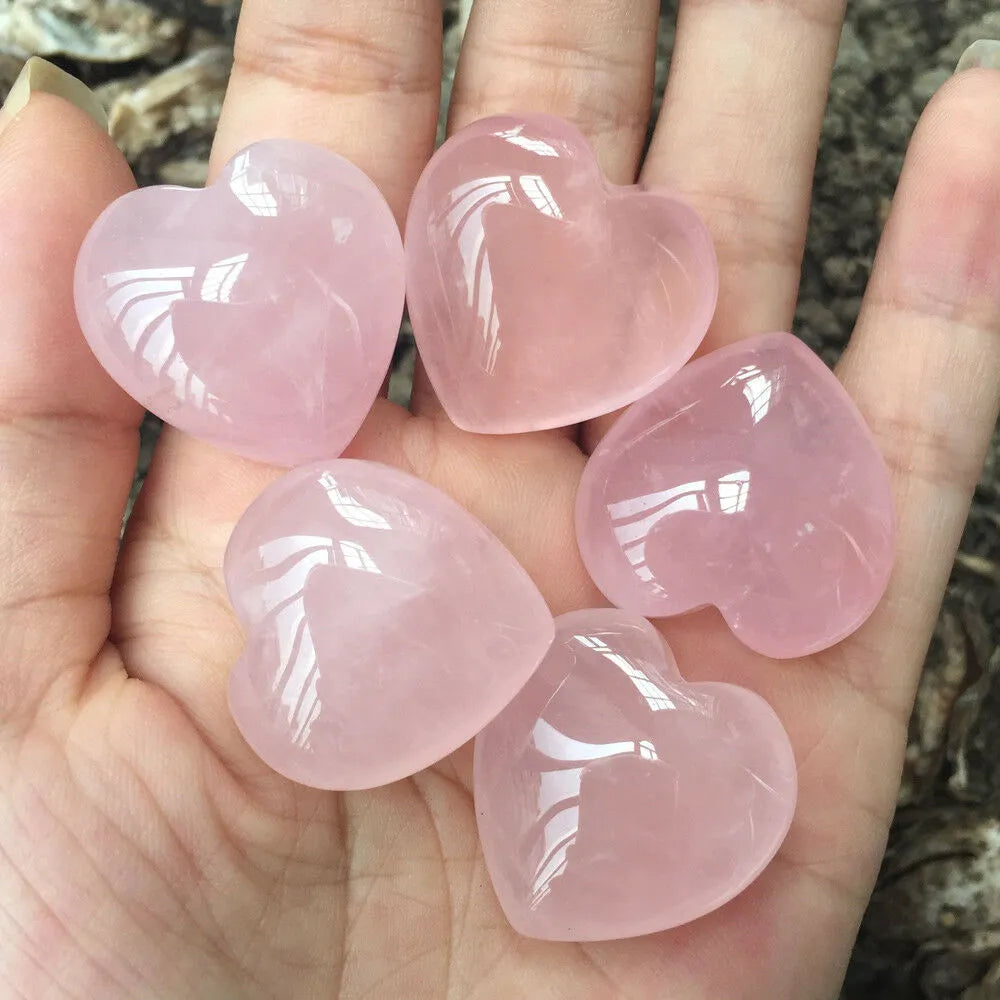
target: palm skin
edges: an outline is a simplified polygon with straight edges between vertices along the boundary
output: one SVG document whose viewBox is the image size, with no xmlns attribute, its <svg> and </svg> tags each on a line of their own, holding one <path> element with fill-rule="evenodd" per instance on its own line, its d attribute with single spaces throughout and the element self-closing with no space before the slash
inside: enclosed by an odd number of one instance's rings
<svg viewBox="0 0 1000 1000">
<path fill-rule="evenodd" d="M 790 837 L 762 878 L 732 904 L 686 928 L 647 938 L 585 946 L 526 941 L 509 930 L 492 893 L 476 838 L 469 748 L 416 777 L 376 791 L 340 795 L 301 788 L 271 773 L 245 746 L 225 708 L 225 678 L 244 641 L 227 601 L 219 567 L 229 533 L 247 503 L 278 473 L 166 432 L 120 551 L 117 532 L 134 462 L 140 411 L 96 368 L 73 321 L 70 288 L 74 251 L 99 209 L 131 183 L 122 162 L 86 119 L 57 99 L 38 94 L 0 136 L 0 173 L 13 197 L 0 223 L 0 276 L 14 306 L 1 317 L 0 630 L 2 645 L 0 760 L 0 964 L 6 996 L 31 998 L 328 998 L 332 1000 L 703 1000 L 709 998 L 804 1000 L 834 996 L 885 844 L 916 679 L 1000 397 L 1000 76 L 979 70 L 955 81 L 934 101 L 916 138 L 859 326 L 839 373 L 873 427 L 894 475 L 900 530 L 899 560 L 886 600 L 856 637 L 806 661 L 770 662 L 738 645 L 712 610 L 662 624 L 687 678 L 725 680 L 755 689 L 772 703 L 792 737 L 799 767 L 800 800 Z M 420 379 L 411 414 L 380 400 L 349 453 L 397 465 L 448 491 L 492 528 L 530 572 L 556 613 L 603 603 L 580 564 L 573 535 L 572 502 L 587 450 L 606 425 L 504 439 L 466 435 L 449 424 Z M 317 73 L 319 48 L 340 50 L 339 93 L 299 81 L 298 108 L 282 125 L 312 140 L 300 102 L 367 101 L 378 82 L 418 116 L 416 87 L 387 86 L 387 70 L 350 26 L 319 31 L 311 3 L 258 0 L 243 11 L 242 50 L 220 132 L 216 162 L 248 138 L 243 107 L 254 90 L 256 116 L 276 111 L 292 73 L 263 74 L 254 54 L 259 35 L 297 45 L 303 73 Z M 724 292 L 711 344 L 781 323 L 795 295 L 785 245 L 774 256 L 773 283 L 760 287 L 768 240 L 735 222 L 732 178 L 717 176 L 714 191 L 685 182 L 679 167 L 660 170 L 702 208 L 720 244 Z M 458 119 L 480 111 L 475 64 L 505 23 L 496 4 L 484 0 L 456 97 Z M 424 134 L 397 175 L 364 161 L 378 149 L 348 150 L 379 180 L 398 213 L 431 141 Z M 840 4 L 796 3 L 835 36 Z M 331 14 L 374 29 L 373 5 L 354 0 Z M 627 169 L 604 131 L 594 141 L 610 175 Z M 680 75 L 665 113 L 679 130 L 685 83 Z M 418 4 L 409 0 L 392 8 L 411 34 Z M 685 27 L 692 46 L 699 4 L 691 1 Z M 744 204 L 768 202 L 762 189 L 738 194 Z M 583 3 L 576 36 L 599 8 Z M 570 114 L 551 93 L 546 110 Z M 790 229 L 804 231 L 800 204 Z M 801 112 L 815 126 L 815 101 Z M 753 132 L 719 141 L 750 143 Z"/>
</svg>

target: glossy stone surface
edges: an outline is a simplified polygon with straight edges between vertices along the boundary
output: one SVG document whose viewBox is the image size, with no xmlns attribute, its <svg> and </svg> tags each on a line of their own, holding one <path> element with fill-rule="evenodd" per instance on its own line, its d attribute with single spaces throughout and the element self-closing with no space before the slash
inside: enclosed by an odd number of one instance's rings
<svg viewBox="0 0 1000 1000">
<path fill-rule="evenodd" d="M 80 250 L 75 283 L 77 313 L 91 348 L 112 377 L 133 397 L 168 422 L 217 446 L 284 467 L 338 455 L 358 430 L 380 387 L 392 356 L 402 312 L 405 281 L 401 238 L 390 210 L 374 184 L 348 161 L 320 148 L 284 139 L 256 143 L 233 158 L 215 183 L 202 191 L 167 186 L 141 189 L 121 197 L 99 217 Z"/>
<path fill-rule="evenodd" d="M 523 935 L 552 940 L 583 941 L 624 938 L 669 929 L 702 916 L 733 898 L 758 876 L 781 845 L 794 815 L 797 785 L 795 758 L 783 727 L 768 704 L 751 691 L 723 683 L 685 684 L 667 647 L 650 623 L 622 611 L 602 609 L 570 613 L 556 619 L 556 640 L 540 668 L 514 700 L 477 738 L 475 752 L 475 796 L 481 839 L 496 893 L 512 926 Z"/>
<path fill-rule="evenodd" d="M 694 210 L 664 191 L 607 184 L 584 137 L 565 121 L 545 115 L 486 118 L 455 135 L 437 152 L 417 185 L 406 224 L 408 305 L 420 354 L 438 396 L 452 421 L 464 429 L 485 433 L 515 433 L 571 424 L 623 407 L 660 385 L 692 356 L 708 328 L 717 298 L 718 270 L 710 236 Z"/>
<path fill-rule="evenodd" d="M 597 586 L 616 605 L 650 617 L 676 615 L 715 604 L 739 639 L 752 648 L 771 657 L 788 658 L 819 651 L 850 635 L 869 617 L 885 591 L 894 558 L 894 508 L 887 468 L 863 419 L 831 371 L 804 345 L 790 334 L 771 334 L 742 341 L 696 360 L 660 390 L 630 408 L 596 448 L 585 470 L 577 498 L 577 535 L 584 561 Z"/>
<path fill-rule="evenodd" d="M 252 504 L 234 531 L 225 558 L 225 578 L 233 606 L 248 634 L 246 651 L 230 675 L 229 699 L 233 717 L 251 747 L 274 769 L 295 781 L 322 788 L 346 790 L 378 786 L 412 774 L 446 756 L 475 735 L 508 703 L 541 661 L 553 638 L 553 619 L 533 582 L 500 542 L 458 504 L 421 481 L 385 466 L 353 460 L 337 460 L 297 469 L 272 485 Z"/>
</svg>

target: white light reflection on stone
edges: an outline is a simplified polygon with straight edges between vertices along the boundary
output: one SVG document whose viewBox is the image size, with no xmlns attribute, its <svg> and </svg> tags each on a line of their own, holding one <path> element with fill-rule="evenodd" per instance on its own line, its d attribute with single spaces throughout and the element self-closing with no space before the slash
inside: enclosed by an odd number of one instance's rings
<svg viewBox="0 0 1000 1000">
<path fill-rule="evenodd" d="M 541 856 L 532 885 L 531 909 L 537 908 L 552 890 L 553 881 L 565 870 L 569 851 L 576 841 L 580 820 L 579 802 L 584 772 L 588 763 L 622 755 L 634 755 L 646 761 L 659 760 L 655 745 L 649 739 L 629 740 L 596 744 L 575 739 L 557 729 L 541 717 L 532 730 L 532 746 L 554 763 L 578 765 L 541 771 L 536 803 L 538 814 L 543 819 Z M 635 662 L 611 649 L 599 634 L 576 634 L 572 640 L 589 652 L 596 653 L 623 673 L 653 712 L 683 709 L 704 710 L 701 702 L 675 689 L 664 691 Z"/>
<path fill-rule="evenodd" d="M 750 407 L 751 418 L 756 425 L 768 415 L 778 380 L 773 380 L 756 365 L 746 365 L 723 384 L 727 386 L 739 386 Z"/>
<path fill-rule="evenodd" d="M 220 415 L 221 399 L 208 390 L 203 380 L 193 371 L 177 348 L 172 313 L 173 304 L 186 301 L 196 272 L 195 266 L 171 268 L 132 269 L 108 274 L 105 279 L 106 307 L 124 341 L 135 355 L 142 359 L 157 378 L 165 378 L 170 384 L 170 392 L 178 401 L 187 401 L 215 415 Z"/>
<path fill-rule="evenodd" d="M 387 519 L 373 510 L 363 505 L 360 500 L 343 490 L 332 473 L 326 470 L 317 480 L 318 484 L 324 488 L 331 503 L 340 515 L 352 526 L 377 530 L 391 530 L 391 526 Z"/>
<path fill-rule="evenodd" d="M 524 126 L 518 126 L 507 130 L 499 131 L 493 134 L 498 138 L 528 151 L 536 155 L 549 158 L 559 157 L 559 153 L 552 145 L 540 139 L 524 136 Z"/>
</svg>

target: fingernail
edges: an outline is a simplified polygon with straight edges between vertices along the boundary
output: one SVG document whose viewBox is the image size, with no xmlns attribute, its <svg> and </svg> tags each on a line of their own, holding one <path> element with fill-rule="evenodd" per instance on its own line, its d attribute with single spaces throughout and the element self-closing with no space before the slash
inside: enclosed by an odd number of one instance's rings
<svg viewBox="0 0 1000 1000">
<path fill-rule="evenodd" d="M 956 73 L 975 68 L 988 68 L 1000 70 L 1000 41 L 989 39 L 981 39 L 976 41 L 964 52 L 957 65 Z"/>
<path fill-rule="evenodd" d="M 79 80 L 47 61 L 38 57 L 32 57 L 25 64 L 10 90 L 0 110 L 0 132 L 26 107 L 33 93 L 40 92 L 50 94 L 64 99 L 91 117 L 103 130 L 107 131 L 108 121 L 104 109 L 90 89 Z"/>
</svg>

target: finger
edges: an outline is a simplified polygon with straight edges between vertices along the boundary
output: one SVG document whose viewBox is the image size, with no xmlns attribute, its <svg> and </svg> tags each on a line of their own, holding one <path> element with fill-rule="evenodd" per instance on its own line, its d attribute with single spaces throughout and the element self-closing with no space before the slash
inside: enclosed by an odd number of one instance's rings
<svg viewBox="0 0 1000 1000">
<path fill-rule="evenodd" d="M 780 854 L 781 864 L 766 875 L 757 891 L 792 877 L 782 894 L 781 926 L 791 928 L 809 921 L 814 931 L 808 948 L 791 932 L 774 942 L 776 964 L 802 986 L 793 995 L 834 994 L 881 859 L 894 807 L 914 694 L 943 593 L 1000 404 L 1000 73 L 978 72 L 960 75 L 933 100 L 916 130 L 857 328 L 838 372 L 875 433 L 893 474 L 898 520 L 897 560 L 888 592 L 872 618 L 853 637 L 807 663 L 747 670 L 746 681 L 768 696 L 788 726 L 799 760 L 800 794 L 795 824 Z M 766 989 L 752 995 L 782 995 L 783 990 Z"/>
<path fill-rule="evenodd" d="M 0 118 L 0 188 L 5 194 L 0 219 L 0 421 L 0 634 L 3 638 L 4 673 L 0 683 L 0 715 L 6 721 L 32 718 L 43 695 L 58 682 L 62 695 L 77 693 L 106 644 L 109 624 L 109 588 L 116 558 L 121 521 L 135 466 L 141 410 L 104 373 L 86 345 L 76 321 L 72 291 L 76 253 L 90 225 L 108 203 L 134 185 L 128 168 L 105 134 L 87 114 L 51 93 L 55 89 L 93 107 L 85 88 L 69 90 L 65 75 L 33 60 Z M 48 90 L 29 92 L 31 82 Z"/>
<path fill-rule="evenodd" d="M 896 570 L 886 600 L 859 638 L 864 684 L 884 682 L 887 661 L 897 665 L 892 681 L 906 707 L 911 699 L 1000 406 L 1000 72 L 979 69 L 958 75 L 933 99 L 915 135 L 854 337 L 838 372 L 873 429 L 895 479 L 899 517 Z"/>
<path fill-rule="evenodd" d="M 433 148 L 440 97 L 441 53 L 441 8 L 438 0 L 340 0 L 336 3 L 317 3 L 312 0 L 246 0 L 242 9 L 235 46 L 233 70 L 213 149 L 211 166 L 214 173 L 238 150 L 261 138 L 292 138 L 325 146 L 352 161 L 375 181 L 402 224 L 410 193 Z"/>
<path fill-rule="evenodd" d="M 585 0 L 569 5 L 540 0 L 477 0 L 468 23 L 452 96 L 448 127 L 452 132 L 484 117 L 500 113 L 545 112 L 573 121 L 590 140 L 603 171 L 613 183 L 633 183 L 648 127 L 653 84 L 659 4 L 654 0 Z M 412 412 L 437 418 L 444 415 L 422 367 L 418 365 L 411 404 Z"/>
<path fill-rule="evenodd" d="M 716 315 L 701 350 L 706 351 L 751 334 L 790 328 L 794 315 L 820 129 L 844 13 L 845 0 L 788 0 L 777 3 L 722 2 L 717 0 L 682 0 L 669 77 L 662 108 L 642 174 L 643 182 L 678 190 L 702 214 L 713 236 L 719 260 L 720 286 Z M 590 452 L 617 417 L 614 413 L 586 425 L 581 439 Z"/>
<path fill-rule="evenodd" d="M 704 921 L 664 936 L 662 953 L 671 957 L 662 974 L 693 996 L 836 996 L 856 930 L 878 869 L 895 803 L 912 702 L 945 585 L 1000 406 L 1000 73 L 977 71 L 961 75 L 944 88 L 927 109 L 914 136 L 860 319 L 838 373 L 873 429 L 892 470 L 898 514 L 898 555 L 888 593 L 873 617 L 854 637 L 808 662 L 767 663 L 738 649 L 727 629 L 704 613 L 669 623 L 669 638 L 690 679 L 708 679 L 725 663 L 728 679 L 760 691 L 775 707 L 796 747 L 800 793 L 794 824 L 778 858 L 746 894 Z M 715 942 L 722 939 L 746 946 L 747 962 L 718 963 Z M 771 961 L 754 963 L 749 958 L 763 927 Z M 628 952 L 599 955 L 612 971 L 627 964 Z M 808 925 L 812 931 L 806 942 L 797 928 Z"/>
<path fill-rule="evenodd" d="M 632 183 L 648 127 L 652 96 L 659 4 L 652 0 L 581 0 L 570 7 L 541 0 L 477 0 L 472 10 L 458 66 L 449 117 L 451 132 L 482 118 L 499 113 L 540 112 L 555 114 L 572 122 L 589 138 L 604 172 L 613 183 Z"/>
<path fill-rule="evenodd" d="M 246 0 L 242 7 L 233 70 L 212 155 L 211 169 L 215 172 L 242 147 L 262 138 L 285 137 L 324 146 L 352 161 L 373 179 L 401 221 L 413 186 L 433 146 L 439 104 L 442 18 L 439 0 L 340 0 L 332 4 L 309 0 Z M 221 556 L 234 522 L 264 486 L 282 471 L 226 454 L 168 427 L 164 429 L 148 478 L 131 521 L 116 588 L 115 633 L 132 674 L 163 687 L 183 703 L 208 739 L 232 760 L 247 761 L 249 753 L 236 732 L 225 708 L 225 677 L 243 641 L 221 583 Z M 374 415 L 396 410 L 385 403 Z"/>
<path fill-rule="evenodd" d="M 642 175 L 645 181 L 677 188 L 702 212 L 715 238 L 720 259 L 721 281 L 719 308 L 704 349 L 709 349 L 749 334 L 789 328 L 794 313 L 818 141 L 844 13 L 845 0 L 786 0 L 780 3 L 721 2 L 717 0 L 682 0 L 669 79 L 661 113 Z"/>
<path fill-rule="evenodd" d="M 808 819 L 790 839 L 784 854 L 803 867 L 803 884 L 820 881 L 843 887 L 839 936 L 832 926 L 826 954 L 814 957 L 813 969 L 829 968 L 828 983 L 839 977 L 878 869 L 895 804 L 906 741 L 906 728 L 927 648 L 1000 405 L 1000 72 L 975 72 L 956 77 L 930 104 L 915 133 L 859 321 L 838 373 L 873 430 L 892 472 L 898 519 L 896 563 L 887 594 L 870 620 L 850 639 L 818 657 L 818 681 L 836 684 L 808 717 L 822 737 L 806 743 L 811 750 L 802 767 L 799 815 Z M 802 904 L 802 919 L 816 911 Z"/>
<path fill-rule="evenodd" d="M 237 151 L 262 138 L 291 138 L 324 146 L 347 158 L 372 178 L 388 202 L 401 228 L 412 190 L 433 149 L 440 103 L 442 14 L 439 0 L 390 0 L 386 3 L 355 0 L 321 5 L 308 0 L 247 0 L 242 8 L 234 53 L 234 66 L 212 152 L 210 173 L 214 175 Z M 171 450 L 176 460 L 201 463 L 200 444 L 185 437 L 185 444 Z"/>
<path fill-rule="evenodd" d="M 325 146 L 355 163 L 373 179 L 401 220 L 417 177 L 433 146 L 440 92 L 441 12 L 438 0 L 397 0 L 376 4 L 363 0 L 345 0 L 336 4 L 317 4 L 307 0 L 247 0 L 243 7 L 236 41 L 234 66 L 212 155 L 214 172 L 243 147 L 264 137 L 286 137 Z M 177 436 L 169 449 L 160 449 L 169 461 L 203 467 L 205 445 L 166 427 L 162 444 Z M 233 484 L 246 479 L 247 462 L 235 457 L 218 455 L 214 460 L 227 465 L 216 482 Z M 253 495 L 239 494 L 238 499 L 246 505 Z"/>
</svg>

